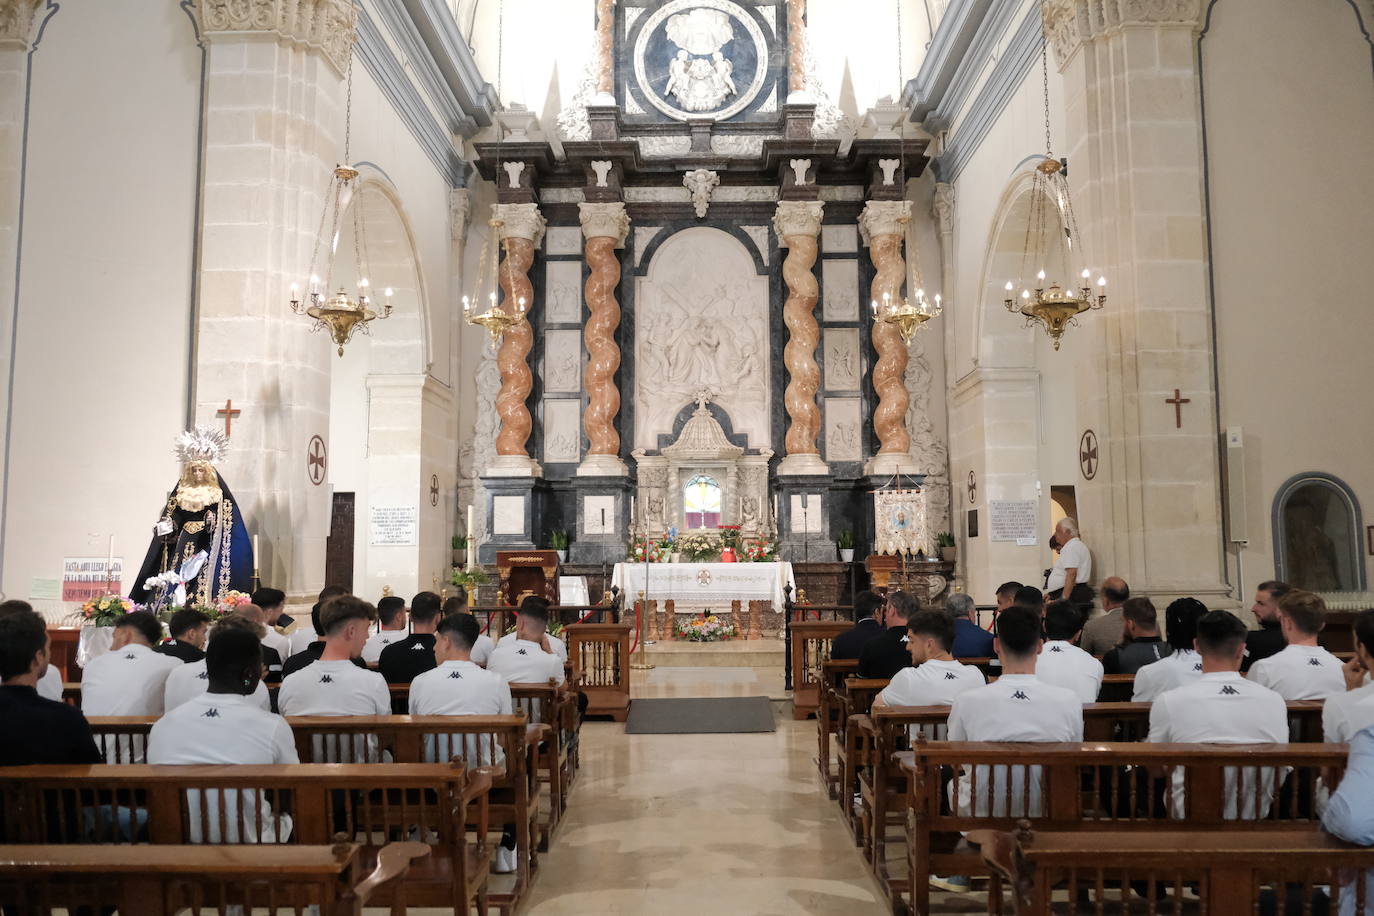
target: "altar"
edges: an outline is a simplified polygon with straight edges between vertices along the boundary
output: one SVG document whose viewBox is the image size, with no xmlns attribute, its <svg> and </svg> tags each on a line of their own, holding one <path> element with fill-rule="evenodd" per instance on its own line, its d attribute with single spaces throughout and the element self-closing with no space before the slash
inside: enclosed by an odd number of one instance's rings
<svg viewBox="0 0 1374 916">
<path fill-rule="evenodd" d="M 775 612 L 783 611 L 787 597 L 785 587 L 794 585 L 792 565 L 787 562 L 722 563 L 718 562 L 640 563 L 620 562 L 614 566 L 612 582 L 625 597 L 625 607 L 630 608 L 643 591 L 647 600 L 662 603 L 672 599 L 679 610 L 728 612 L 732 601 L 770 601 Z"/>
</svg>

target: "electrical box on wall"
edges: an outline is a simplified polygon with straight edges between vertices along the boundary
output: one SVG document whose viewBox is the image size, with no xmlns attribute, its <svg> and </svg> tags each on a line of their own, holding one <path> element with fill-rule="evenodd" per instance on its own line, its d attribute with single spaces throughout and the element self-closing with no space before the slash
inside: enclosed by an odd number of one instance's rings
<svg viewBox="0 0 1374 916">
<path fill-rule="evenodd" d="M 1245 456 L 1242 427 L 1236 426 L 1226 428 L 1225 439 L 1226 517 L 1229 542 L 1236 544 L 1248 544 L 1248 523 L 1245 496 Z"/>
</svg>

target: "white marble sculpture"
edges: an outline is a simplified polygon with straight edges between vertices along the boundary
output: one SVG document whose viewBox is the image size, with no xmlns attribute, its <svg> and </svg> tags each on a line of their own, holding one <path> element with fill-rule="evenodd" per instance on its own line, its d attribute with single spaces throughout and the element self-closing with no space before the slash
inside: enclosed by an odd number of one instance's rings
<svg viewBox="0 0 1374 916">
<path fill-rule="evenodd" d="M 720 183 L 719 175 L 714 171 L 706 169 L 696 169 L 687 172 L 684 176 L 683 183 L 691 194 L 695 212 L 698 218 L 704 218 L 707 214 L 711 196 Z"/>
<path fill-rule="evenodd" d="M 720 50 L 733 38 L 729 15 L 719 10 L 698 8 L 669 17 L 666 27 L 668 38 L 679 48 L 669 66 L 669 78 L 664 91 L 665 96 L 674 97 L 686 112 L 705 112 L 719 108 L 724 101 L 737 93 L 733 75 L 733 65 Z"/>
</svg>

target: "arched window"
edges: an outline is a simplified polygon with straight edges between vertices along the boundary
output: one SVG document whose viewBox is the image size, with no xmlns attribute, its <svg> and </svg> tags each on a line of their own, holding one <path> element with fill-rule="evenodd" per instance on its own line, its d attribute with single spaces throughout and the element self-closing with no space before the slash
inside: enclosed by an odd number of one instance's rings
<svg viewBox="0 0 1374 916">
<path fill-rule="evenodd" d="M 1276 576 L 1296 587 L 1321 592 L 1362 591 L 1366 585 L 1361 552 L 1361 520 L 1358 502 L 1350 488 L 1337 478 L 1323 473 L 1307 473 L 1290 478 L 1278 491 L 1272 507 Z"/>
<path fill-rule="evenodd" d="M 702 473 L 690 479 L 684 486 L 684 523 L 686 529 L 717 528 L 720 522 L 722 499 L 721 487 L 716 479 Z"/>
</svg>

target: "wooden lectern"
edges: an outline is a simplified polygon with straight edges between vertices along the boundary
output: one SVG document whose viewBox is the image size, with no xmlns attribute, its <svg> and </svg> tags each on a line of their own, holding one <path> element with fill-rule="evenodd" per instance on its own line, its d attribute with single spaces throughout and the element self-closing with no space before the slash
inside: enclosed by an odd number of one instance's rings
<svg viewBox="0 0 1374 916">
<path fill-rule="evenodd" d="M 558 572 L 559 562 L 556 552 L 551 550 L 531 550 L 527 551 L 497 551 L 496 562 L 499 579 L 498 589 L 501 601 L 510 606 L 518 606 L 521 600 L 528 595 L 543 597 L 555 606 L 559 604 Z"/>
</svg>

